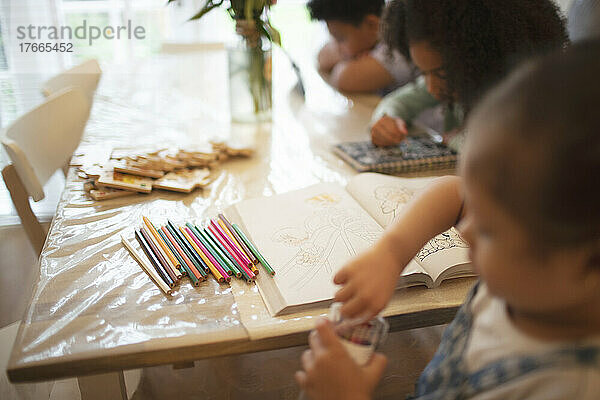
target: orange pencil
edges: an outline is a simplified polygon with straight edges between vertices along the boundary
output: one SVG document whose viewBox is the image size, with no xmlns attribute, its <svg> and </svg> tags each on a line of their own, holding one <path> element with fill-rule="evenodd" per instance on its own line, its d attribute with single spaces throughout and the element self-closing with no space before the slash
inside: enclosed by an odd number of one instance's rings
<svg viewBox="0 0 600 400">
<path fill-rule="evenodd" d="M 158 233 L 156 229 L 147 217 L 143 216 L 143 220 L 146 225 L 151 233 L 158 243 L 166 256 L 170 266 L 174 271 L 178 279 L 181 279 L 182 275 L 180 271 L 181 266 L 179 262 L 172 253 L 171 251 L 163 240 Z"/>
<path fill-rule="evenodd" d="M 154 244 L 156 248 L 155 251 L 159 253 L 162 258 L 163 256 L 164 263 L 164 267 L 169 269 L 172 272 L 168 275 L 173 275 L 175 283 L 181 280 L 182 276 L 181 272 L 171 263 L 165 251 L 161 247 L 160 243 L 152 233 L 156 233 L 151 229 L 142 227 L 140 229 L 146 232 L 147 237 L 146 239 Z"/>
<path fill-rule="evenodd" d="M 189 235 L 187 231 L 183 227 L 179 227 L 179 229 L 187 240 L 198 254 L 201 257 L 217 280 L 219 282 L 224 282 L 225 278 L 222 275 L 212 263 L 206 256 Z"/>
</svg>

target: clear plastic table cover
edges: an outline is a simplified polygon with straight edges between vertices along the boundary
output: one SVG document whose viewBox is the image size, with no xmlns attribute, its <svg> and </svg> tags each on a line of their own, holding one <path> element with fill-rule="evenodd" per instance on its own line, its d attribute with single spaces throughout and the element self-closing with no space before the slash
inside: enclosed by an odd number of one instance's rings
<svg viewBox="0 0 600 400">
<path fill-rule="evenodd" d="M 198 344 L 247 338 L 248 334 L 241 322 L 238 302 L 244 290 L 254 290 L 247 283 L 235 298 L 231 287 L 210 279 L 195 288 L 188 281 L 180 285 L 172 297 L 165 296 L 149 279 L 120 242 L 120 233 L 133 240 L 133 230 L 141 225 L 143 214 L 156 223 L 193 221 L 200 222 L 242 199 L 288 191 L 321 181 L 344 182 L 354 172 L 328 151 L 330 144 L 343 139 L 365 137 L 372 103 L 356 103 L 330 89 L 316 75 L 307 80 L 306 102 L 294 90 L 295 78 L 286 60 L 275 54 L 273 122 L 265 124 L 236 125 L 229 122 L 226 57 L 224 49 L 191 54 L 163 55 L 132 65 L 106 66 L 78 154 L 83 152 L 90 162 L 105 158 L 112 148 L 185 147 L 213 139 L 254 146 L 255 154 L 248 159 L 228 161 L 212 171 L 214 180 L 210 187 L 187 195 L 160 191 L 96 203 L 85 196 L 82 180 L 72 168 L 40 259 L 40 275 L 13 349 L 8 369 L 23 368 L 68 359 L 92 359 L 96 355 L 119 354 L 153 348 L 171 348 L 191 343 Z"/>
<path fill-rule="evenodd" d="M 183 148 L 215 139 L 254 147 L 255 153 L 248 159 L 227 161 L 212 171 L 213 183 L 206 189 L 184 194 L 159 191 L 100 202 L 93 202 L 84 195 L 83 182 L 72 168 L 40 259 L 40 277 L 21 325 L 9 364 L 9 371 L 54 364 L 71 360 L 88 360 L 91 364 L 98 356 L 125 355 L 153 350 L 268 337 L 309 330 L 323 310 L 278 318 L 270 317 L 255 286 L 237 281 L 230 285 L 217 283 L 212 277 L 196 288 L 187 280 L 179 286 L 172 297 L 165 296 L 149 279 L 120 242 L 120 233 L 132 240 L 134 228 L 141 226 L 143 214 L 156 223 L 193 221 L 198 222 L 215 215 L 237 201 L 289 191 L 322 181 L 344 184 L 355 172 L 329 151 L 331 145 L 340 141 L 366 139 L 369 119 L 377 99 L 369 96 L 348 98 L 330 89 L 311 68 L 303 71 L 306 89 L 305 101 L 294 91 L 295 77 L 287 61 L 275 51 L 274 70 L 273 119 L 271 123 L 241 125 L 229 123 L 226 57 L 224 49 L 190 54 L 163 55 L 136 64 L 106 67 L 95 100 L 84 138 L 78 151 L 90 162 L 105 159 L 113 148 L 146 148 L 170 146 Z M 445 291 L 418 290 L 414 298 L 401 298 L 386 313 L 411 312 L 427 306 L 456 306 L 460 300 L 447 301 L 465 293 L 467 289 L 460 284 Z M 153 360 L 139 365 L 161 364 Z"/>
</svg>

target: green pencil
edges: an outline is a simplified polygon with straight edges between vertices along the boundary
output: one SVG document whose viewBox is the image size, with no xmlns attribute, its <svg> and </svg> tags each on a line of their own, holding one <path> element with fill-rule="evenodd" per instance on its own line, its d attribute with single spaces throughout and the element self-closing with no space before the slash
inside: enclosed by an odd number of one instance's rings
<svg viewBox="0 0 600 400">
<path fill-rule="evenodd" d="M 226 262 L 237 278 L 241 278 L 242 274 L 240 270 L 231 261 L 223 251 L 223 248 L 219 246 L 211 236 L 207 233 L 206 229 L 202 229 L 196 225 L 198 231 L 205 239 L 220 255 L 224 262 Z"/>
<path fill-rule="evenodd" d="M 195 275 L 189 268 L 187 264 L 181 257 L 177 251 L 169 240 L 164 233 L 159 228 L 157 231 L 171 250 L 176 258 L 178 259 L 182 268 L 192 281 L 194 286 L 199 286 L 200 281 Z"/>
<path fill-rule="evenodd" d="M 252 252 L 258 259 L 266 270 L 272 275 L 275 275 L 275 271 L 274 271 L 266 260 L 254 246 L 237 225 L 234 222 L 233 227 L 238 234 Z"/>
<path fill-rule="evenodd" d="M 234 271 L 230 267 L 212 245 L 205 240 L 204 236 L 200 234 L 200 233 L 196 227 L 190 223 L 186 223 L 187 226 L 216 260 L 219 264 L 219 265 L 225 272 L 228 276 L 234 275 Z"/>
</svg>

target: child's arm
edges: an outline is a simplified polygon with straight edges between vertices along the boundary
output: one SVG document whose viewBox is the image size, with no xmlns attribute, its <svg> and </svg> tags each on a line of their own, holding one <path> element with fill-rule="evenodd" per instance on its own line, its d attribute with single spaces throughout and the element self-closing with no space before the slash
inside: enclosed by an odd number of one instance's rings
<svg viewBox="0 0 600 400">
<path fill-rule="evenodd" d="M 326 74 L 330 73 L 337 63 L 341 62 L 343 58 L 339 50 L 338 46 L 335 41 L 331 41 L 326 44 L 323 47 L 319 52 L 317 59 L 318 63 L 319 72 Z"/>
<path fill-rule="evenodd" d="M 427 91 L 424 79 L 421 77 L 413 84 L 407 85 L 391 93 L 382 99 L 373 113 L 371 125 L 371 132 L 372 140 L 375 145 L 385 146 L 397 144 L 406 136 L 406 131 L 401 129 L 402 126 L 410 125 L 412 121 L 423 111 L 439 104 L 439 102 Z"/>
<path fill-rule="evenodd" d="M 397 222 L 389 228 L 382 238 L 371 248 L 343 267 L 334 277 L 334 283 L 344 286 L 336 294 L 334 300 L 345 303 L 340 310 L 345 317 L 353 318 L 357 317 L 371 319 L 383 309 L 389 300 L 397 284 L 397 278 L 404 268 L 429 239 L 455 225 L 463 213 L 463 201 L 460 177 L 446 176 L 439 179 L 409 204 Z"/>
<path fill-rule="evenodd" d="M 304 371 L 297 371 L 295 377 L 297 382 L 309 397 L 314 400 L 324 399 L 369 400 L 373 391 L 381 378 L 386 366 L 386 357 L 375 352 L 369 363 L 361 367 L 356 364 L 340 342 L 330 321 L 322 320 L 317 322 L 316 331 L 311 332 L 309 339 L 310 349 L 304 352 L 301 359 Z"/>
<path fill-rule="evenodd" d="M 394 79 L 385 67 L 376 59 L 370 55 L 364 55 L 354 59 L 338 62 L 332 70 L 328 80 L 330 84 L 340 90 L 348 92 L 372 92 L 387 87 L 393 83 Z"/>
</svg>

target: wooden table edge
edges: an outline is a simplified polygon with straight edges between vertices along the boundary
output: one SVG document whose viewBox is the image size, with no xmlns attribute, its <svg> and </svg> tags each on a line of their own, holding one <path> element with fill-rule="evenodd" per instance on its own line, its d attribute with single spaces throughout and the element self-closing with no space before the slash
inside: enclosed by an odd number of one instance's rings
<svg viewBox="0 0 600 400">
<path fill-rule="evenodd" d="M 173 364 L 189 363 L 199 360 L 225 356 L 237 355 L 308 345 L 308 331 L 301 331 L 287 335 L 256 340 L 240 339 L 225 343 L 220 343 L 185 346 L 173 349 L 146 350 L 124 355 L 108 355 L 100 358 L 94 357 L 93 363 L 87 358 L 57 362 L 51 362 L 33 365 L 15 366 L 7 368 L 7 376 L 12 383 L 36 382 L 99 374 L 139 368 Z M 459 308 L 455 306 L 421 311 L 388 317 L 386 318 L 390 324 L 390 332 L 420 328 L 443 324 L 450 322 Z"/>
</svg>

